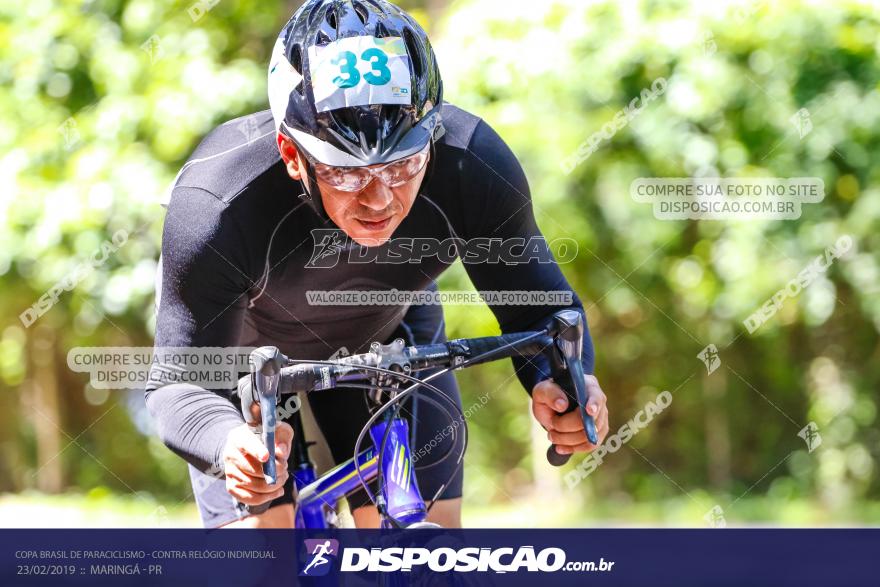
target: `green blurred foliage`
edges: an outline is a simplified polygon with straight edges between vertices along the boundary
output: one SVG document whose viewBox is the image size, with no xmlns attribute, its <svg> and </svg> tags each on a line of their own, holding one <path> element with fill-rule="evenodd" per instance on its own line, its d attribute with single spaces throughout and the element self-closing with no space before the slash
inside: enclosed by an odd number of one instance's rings
<svg viewBox="0 0 880 587">
<path fill-rule="evenodd" d="M 822 523 L 858 519 L 860 508 L 880 495 L 880 438 L 876 418 L 880 380 L 880 301 L 878 168 L 872 156 L 880 141 L 878 7 L 858 2 L 623 2 L 463 0 L 403 3 L 430 29 L 443 73 L 447 99 L 485 118 L 508 141 L 528 172 L 538 222 L 548 238 L 576 238 L 579 255 L 562 269 L 585 304 L 598 356 L 596 373 L 609 396 L 614 431 L 663 390 L 675 391 L 672 406 L 574 490 L 557 498 L 581 506 L 572 520 L 626 508 L 649 512 L 652 504 L 686 500 L 674 510 L 699 525 L 699 516 L 718 502 L 734 518 L 791 522 L 806 518 Z M 97 391 L 66 367 L 66 351 L 75 346 L 150 345 L 154 323 L 152 291 L 163 217 L 159 204 L 183 161 L 208 131 L 226 120 L 266 107 L 265 66 L 274 38 L 298 3 L 221 0 L 208 11 L 170 0 L 12 1 L 0 1 L 0 154 L 0 473 L 0 492 L 38 487 L 48 467 L 61 466 L 58 490 L 107 486 L 115 492 L 148 492 L 174 504 L 190 495 L 184 466 L 149 433 L 139 396 Z M 527 399 L 508 365 L 491 365 L 460 374 L 465 408 L 488 392 L 492 400 L 472 412 L 465 484 L 468 508 L 515 499 L 552 473 L 533 457 Z M 697 175 L 744 177 L 820 177 L 828 193 L 821 204 L 805 205 L 799 221 L 661 221 L 629 196 L 630 182 L 639 177 L 687 177 Z M 844 233 L 854 238 L 856 249 L 751 336 L 741 322 Z M 559 164 L 660 76 L 669 82 L 666 92 L 568 175 Z M 122 229 L 129 239 L 27 329 L 18 316 Z M 473 336 L 498 332 L 489 310 L 469 307 L 447 309 L 448 335 Z M 696 356 L 710 342 L 720 349 L 722 366 L 709 376 Z M 810 454 L 798 433 L 810 421 L 818 425 L 823 445 Z M 773 505 L 803 499 L 823 515 L 800 516 Z M 469 287 L 460 264 L 443 277 L 443 288 Z M 791 119 L 804 107 L 813 129 L 801 139 Z M 55 433 L 61 444 L 47 453 L 45 438 Z"/>
<path fill-rule="evenodd" d="M 880 373 L 878 267 L 880 208 L 874 152 L 880 137 L 876 130 L 880 113 L 877 7 L 855 2 L 814 3 L 582 2 L 575 0 L 523 5 L 487 0 L 456 4 L 437 43 L 449 100 L 484 116 L 511 145 L 528 170 L 537 218 L 548 239 L 571 237 L 579 241 L 579 256 L 562 269 L 585 302 L 598 357 L 596 372 L 608 394 L 615 431 L 663 388 L 675 392 L 672 406 L 576 489 L 588 508 L 593 501 L 633 503 L 688 495 L 707 510 L 716 502 L 726 508 L 742 495 L 813 499 L 832 512 L 878 495 L 880 440 L 876 420 Z M 822 204 L 806 205 L 797 221 L 658 221 L 648 205 L 636 204 L 628 194 L 636 177 L 820 177 L 828 193 Z M 741 322 L 843 234 L 856 242 L 856 254 L 839 262 L 751 336 Z M 567 176 L 559 165 L 644 89 L 661 77 L 668 81 L 667 91 Z M 472 426 L 477 466 L 511 461 L 510 446 L 494 421 Z M 720 350 L 722 366 L 709 377 L 696 355 L 711 342 Z M 811 455 L 797 433 L 809 422 L 816 422 L 823 441 Z M 469 333 L 475 318 L 470 311 L 449 319 L 455 336 Z M 807 108 L 813 129 L 801 139 L 791 119 L 802 108 Z M 520 418 L 521 405 L 505 405 L 502 421 Z M 529 468 L 528 455 L 520 444 L 521 468 Z M 462 271 L 445 283 L 462 283 Z M 701 488 L 715 497 L 693 495 Z"/>
</svg>

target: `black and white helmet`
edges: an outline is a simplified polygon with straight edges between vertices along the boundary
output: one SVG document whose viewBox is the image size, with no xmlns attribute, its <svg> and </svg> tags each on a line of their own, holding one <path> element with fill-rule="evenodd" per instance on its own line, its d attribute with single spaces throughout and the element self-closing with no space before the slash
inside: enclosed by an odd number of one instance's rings
<svg viewBox="0 0 880 587">
<path fill-rule="evenodd" d="M 270 105 L 277 129 L 315 161 L 331 166 L 364 166 L 385 163 L 419 152 L 433 139 L 442 134 L 439 106 L 442 100 L 442 82 L 435 56 L 426 34 L 413 18 L 398 7 L 384 0 L 308 0 L 293 16 L 280 33 L 270 63 L 268 81 Z"/>
</svg>

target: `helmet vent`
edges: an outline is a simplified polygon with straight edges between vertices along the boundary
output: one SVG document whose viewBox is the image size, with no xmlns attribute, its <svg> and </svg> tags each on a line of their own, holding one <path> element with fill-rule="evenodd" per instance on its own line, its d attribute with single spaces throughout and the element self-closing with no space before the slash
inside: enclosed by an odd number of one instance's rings
<svg viewBox="0 0 880 587">
<path fill-rule="evenodd" d="M 326 20 L 330 27 L 337 30 L 337 18 L 336 11 L 335 7 L 330 9 L 329 9 L 326 15 Z"/>
<path fill-rule="evenodd" d="M 390 37 L 391 35 L 387 28 L 383 23 L 380 22 L 376 25 L 374 33 L 374 37 L 381 38 Z"/>
<path fill-rule="evenodd" d="M 291 64 L 298 74 L 302 75 L 302 50 L 301 45 L 297 43 L 293 47 L 291 56 L 290 60 Z"/>
<path fill-rule="evenodd" d="M 415 35 L 410 27 L 404 27 L 404 40 L 413 68 L 414 73 L 417 78 L 421 78 L 423 76 L 424 68 L 424 62 L 420 47 Z"/>
<path fill-rule="evenodd" d="M 369 14 L 368 9 L 364 5 L 356 1 L 352 3 L 355 11 L 360 20 L 362 24 L 366 25 L 368 20 Z"/>
<path fill-rule="evenodd" d="M 331 40 L 327 33 L 320 29 L 316 35 L 315 40 L 315 44 L 319 46 L 323 46 L 329 44 Z"/>
</svg>

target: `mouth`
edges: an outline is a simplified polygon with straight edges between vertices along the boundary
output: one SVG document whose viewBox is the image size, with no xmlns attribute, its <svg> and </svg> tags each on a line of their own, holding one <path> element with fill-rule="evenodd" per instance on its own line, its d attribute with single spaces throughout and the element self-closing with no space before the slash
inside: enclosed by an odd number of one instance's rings
<svg viewBox="0 0 880 587">
<path fill-rule="evenodd" d="M 386 218 L 378 221 L 371 221 L 360 219 L 356 219 L 367 231 L 377 232 L 385 230 L 389 225 L 391 221 L 392 217 L 390 216 Z"/>
</svg>

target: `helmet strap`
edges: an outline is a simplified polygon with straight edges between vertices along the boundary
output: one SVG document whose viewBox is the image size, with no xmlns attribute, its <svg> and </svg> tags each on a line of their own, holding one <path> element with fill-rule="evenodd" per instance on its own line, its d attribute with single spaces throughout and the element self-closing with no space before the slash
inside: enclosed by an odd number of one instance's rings
<svg viewBox="0 0 880 587">
<path fill-rule="evenodd" d="M 318 186 L 312 163 L 305 157 L 305 181 L 302 181 L 304 192 L 300 197 L 307 202 L 321 219 L 326 222 L 329 218 L 324 208 L 319 186 Z"/>
</svg>

